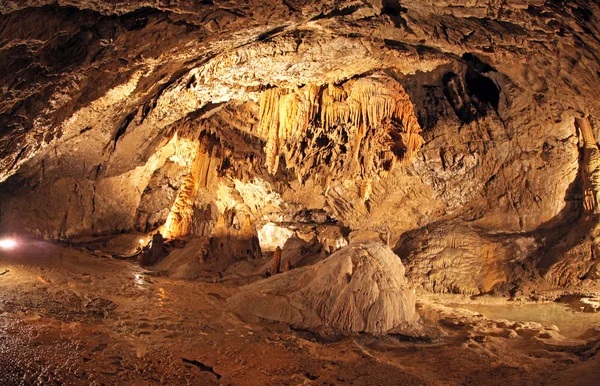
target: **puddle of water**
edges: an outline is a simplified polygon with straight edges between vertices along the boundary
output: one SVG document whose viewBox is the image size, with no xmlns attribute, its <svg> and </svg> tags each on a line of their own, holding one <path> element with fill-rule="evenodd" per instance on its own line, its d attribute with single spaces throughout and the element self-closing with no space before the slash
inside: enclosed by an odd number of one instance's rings
<svg viewBox="0 0 600 386">
<path fill-rule="evenodd" d="M 453 307 L 466 309 L 477 312 L 490 319 L 504 319 L 517 322 L 536 322 L 545 326 L 556 325 L 563 336 L 574 338 L 579 336 L 595 326 L 600 325 L 600 312 L 594 313 L 588 313 L 576 312 L 565 303 L 553 303 L 519 304 L 499 304 L 495 305 L 485 304 L 455 304 Z"/>
</svg>

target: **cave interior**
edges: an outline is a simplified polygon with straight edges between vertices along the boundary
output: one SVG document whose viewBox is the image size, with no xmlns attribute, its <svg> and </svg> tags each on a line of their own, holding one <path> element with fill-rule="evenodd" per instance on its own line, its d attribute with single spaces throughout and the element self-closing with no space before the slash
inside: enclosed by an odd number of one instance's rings
<svg viewBox="0 0 600 386">
<path fill-rule="evenodd" d="M 596 385 L 600 376 L 600 147 L 600 2 L 577 0 L 314 0 L 202 0 L 5 0 L 0 8 L 0 385 L 507 385 Z"/>
</svg>

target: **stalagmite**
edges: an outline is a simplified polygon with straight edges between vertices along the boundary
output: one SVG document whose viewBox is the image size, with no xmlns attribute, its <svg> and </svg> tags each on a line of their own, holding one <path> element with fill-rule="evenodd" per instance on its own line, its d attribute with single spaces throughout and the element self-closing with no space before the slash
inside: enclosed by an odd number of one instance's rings
<svg viewBox="0 0 600 386">
<path fill-rule="evenodd" d="M 273 256 L 273 263 L 271 272 L 272 274 L 276 274 L 280 272 L 281 255 L 282 249 L 278 246 L 275 250 Z"/>
<path fill-rule="evenodd" d="M 286 272 L 290 271 L 291 269 L 291 263 L 289 259 L 285 264 L 284 267 L 283 271 Z"/>
<path fill-rule="evenodd" d="M 352 332 L 385 333 L 394 328 L 405 328 L 413 326 L 418 317 L 415 312 L 415 294 L 411 285 L 404 276 L 404 268 L 400 260 L 389 248 L 378 242 L 352 244 L 341 249 L 317 264 L 299 268 L 241 288 L 236 294 L 227 299 L 228 304 L 241 315 L 248 316 L 253 315 L 262 319 L 288 323 L 299 329 L 318 330 L 325 327 L 339 331 Z"/>
<path fill-rule="evenodd" d="M 583 173 L 584 195 L 584 199 L 583 203 L 585 212 L 596 214 L 600 214 L 600 153 L 590 122 L 588 118 L 576 118 L 576 124 L 579 129 L 583 142 Z"/>
<path fill-rule="evenodd" d="M 167 254 L 164 243 L 164 239 L 160 232 L 156 232 L 153 236 L 151 245 L 144 248 L 139 256 L 139 261 L 142 266 L 147 266 L 154 265 L 166 256 Z"/>
</svg>

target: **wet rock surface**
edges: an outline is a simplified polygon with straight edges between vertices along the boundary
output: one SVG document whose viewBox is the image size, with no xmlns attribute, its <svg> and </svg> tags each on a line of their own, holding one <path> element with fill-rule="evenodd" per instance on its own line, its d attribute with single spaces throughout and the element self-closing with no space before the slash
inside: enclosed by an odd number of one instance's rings
<svg viewBox="0 0 600 386">
<path fill-rule="evenodd" d="M 379 337 L 368 335 L 318 335 L 279 323 L 243 322 L 229 309 L 226 300 L 240 291 L 239 280 L 227 274 L 223 283 L 181 281 L 153 275 L 128 261 L 98 258 L 85 253 L 43 242 L 33 242 L 14 254 L 0 254 L 0 265 L 11 270 L 0 278 L 0 380 L 3 385 L 46 384 L 196 384 L 271 385 L 307 383 L 395 385 L 399 380 L 407 384 L 560 384 L 570 375 L 572 384 L 581 384 L 597 375 L 598 332 L 591 331 L 576 340 L 561 337 L 559 331 L 539 324 L 491 320 L 469 311 L 442 306 L 457 299 L 432 299 L 419 293 L 417 310 L 430 330 L 416 335 L 390 335 Z M 252 280 L 264 280 L 259 275 Z"/>
</svg>

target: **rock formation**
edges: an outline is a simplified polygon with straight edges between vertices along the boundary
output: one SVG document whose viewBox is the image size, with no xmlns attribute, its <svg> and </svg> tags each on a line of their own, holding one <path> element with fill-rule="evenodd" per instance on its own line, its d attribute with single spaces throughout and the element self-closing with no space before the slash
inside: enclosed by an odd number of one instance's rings
<svg viewBox="0 0 600 386">
<path fill-rule="evenodd" d="M 292 269 L 290 260 L 289 260 L 285 263 L 283 271 L 286 272 L 290 271 Z"/>
<path fill-rule="evenodd" d="M 164 242 L 164 237 L 158 232 L 153 235 L 151 244 L 148 245 L 143 248 L 139 256 L 139 261 L 142 266 L 148 266 L 153 265 L 157 263 L 163 259 L 167 254 Z"/>
<path fill-rule="evenodd" d="M 273 262 L 271 272 L 271 274 L 276 274 L 280 272 L 281 260 L 281 253 L 282 251 L 280 247 L 277 247 L 274 252 L 273 255 Z"/>
<path fill-rule="evenodd" d="M 590 122 L 588 118 L 576 118 L 576 123 L 582 139 L 583 145 L 583 163 L 582 167 L 583 187 L 583 200 L 584 210 L 589 213 L 596 214 L 600 214 L 600 152 Z"/>
<path fill-rule="evenodd" d="M 164 235 L 168 238 L 174 238 L 191 234 L 194 217 L 194 205 L 200 188 L 206 189 L 209 183 L 209 179 L 220 166 L 215 163 L 219 161 L 216 155 L 216 147 L 211 144 L 205 137 L 203 143 L 195 143 L 192 148 L 196 152 L 186 156 L 194 158 L 189 174 L 185 176 L 164 226 Z"/>
<path fill-rule="evenodd" d="M 373 76 L 346 82 L 340 86 L 330 83 L 325 87 L 308 85 L 296 90 L 272 89 L 262 92 L 257 136 L 266 140 L 265 152 L 267 169 L 272 175 L 277 172 L 281 153 L 285 154 L 286 167 L 295 170 L 300 181 L 306 180 L 317 168 L 323 179 L 329 185 L 333 179 L 358 177 L 367 181 L 391 171 L 397 160 L 406 165 L 421 147 L 423 140 L 419 134 L 421 131 L 409 97 L 401 86 L 392 78 L 385 76 Z M 363 186 L 361 196 L 368 200 L 368 188 Z"/>
<path fill-rule="evenodd" d="M 240 314 L 247 317 L 252 315 L 262 319 L 289 323 L 296 327 L 317 330 L 325 328 L 332 328 L 339 331 L 354 332 L 385 333 L 395 328 L 399 329 L 412 327 L 416 320 L 414 291 L 404 277 L 404 269 L 399 259 L 390 249 L 379 243 L 353 244 L 342 248 L 325 260 L 312 266 L 295 269 L 243 287 L 238 294 L 228 299 L 228 303 Z"/>
<path fill-rule="evenodd" d="M 261 256 L 260 239 L 274 238 L 264 250 L 282 247 L 293 235 L 310 228 L 318 241 L 303 247 L 312 263 L 345 244 L 345 237 L 352 233 L 383 241 L 399 253 L 414 283 L 432 291 L 476 294 L 494 291 L 514 293 L 527 288 L 591 284 L 596 278 L 594 243 L 598 210 L 598 131 L 600 127 L 598 42 L 600 5 L 584 1 L 517 0 L 505 2 L 476 1 L 252 1 L 245 2 L 180 0 L 176 2 L 125 0 L 117 2 L 28 0 L 2 2 L 0 11 L 0 227 L 5 231 L 21 231 L 56 240 L 130 232 L 162 232 L 166 238 L 209 237 L 210 249 L 230 263 Z M 319 234 L 326 225 L 340 230 L 338 235 Z"/>
<path fill-rule="evenodd" d="M 600 328 L 562 335 L 572 325 L 589 328 L 600 307 L 600 27 L 600 0 L 1 0 L 0 5 L 0 243 L 0 361 L 0 384 L 537 384 L 592 383 L 600 377 Z M 534 323 L 535 309 L 569 317 L 566 328 Z M 494 304 L 502 320 L 486 314 Z M 457 302 L 474 310 L 458 310 Z"/>
</svg>

